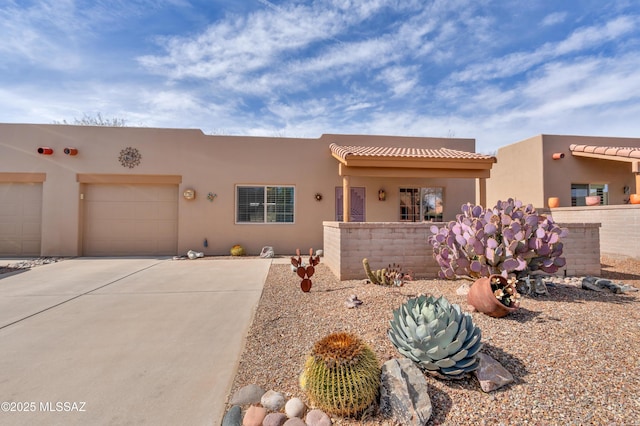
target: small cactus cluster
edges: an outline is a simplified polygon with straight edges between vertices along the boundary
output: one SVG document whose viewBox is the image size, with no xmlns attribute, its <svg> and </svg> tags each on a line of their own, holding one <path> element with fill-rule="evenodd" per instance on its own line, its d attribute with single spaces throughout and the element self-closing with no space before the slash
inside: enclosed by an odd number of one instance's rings
<svg viewBox="0 0 640 426">
<path fill-rule="evenodd" d="M 379 285 L 389 285 L 400 286 L 404 285 L 406 274 L 401 271 L 400 265 L 394 264 L 389 264 L 387 268 L 380 269 L 373 271 L 371 270 L 367 257 L 362 262 L 366 275 L 371 283 Z"/>
<path fill-rule="evenodd" d="M 306 361 L 303 372 L 300 377 L 300 386 L 306 393 L 312 405 L 334 415 L 341 416 L 357 416 L 370 406 L 376 399 L 379 393 L 381 371 L 377 357 L 370 347 L 358 337 L 349 333 L 340 332 L 330 334 L 315 343 L 311 352 Z"/>
<path fill-rule="evenodd" d="M 479 365 L 477 354 L 481 348 L 481 330 L 475 326 L 471 317 L 467 312 L 463 313 L 459 305 L 449 303 L 445 297 L 422 296 L 411 299 L 394 311 L 388 334 L 389 338 L 398 351 L 413 361 L 422 369 L 428 373 L 441 378 L 456 379 L 462 378 L 468 373 L 477 369 Z"/>
<path fill-rule="evenodd" d="M 567 263 L 562 256 L 563 246 L 561 239 L 565 237 L 568 231 L 559 227 L 551 217 L 538 215 L 531 204 L 525 205 L 519 201 L 510 199 L 506 201 L 499 201 L 494 208 L 485 209 L 481 206 L 468 203 L 462 206 L 462 214 L 457 215 L 455 220 L 440 228 L 432 225 L 429 241 L 433 248 L 433 255 L 441 269 L 439 273 L 440 278 L 453 279 L 461 277 L 473 280 L 495 274 L 504 276 L 515 275 L 519 278 L 537 270 L 553 274 Z"/>
</svg>

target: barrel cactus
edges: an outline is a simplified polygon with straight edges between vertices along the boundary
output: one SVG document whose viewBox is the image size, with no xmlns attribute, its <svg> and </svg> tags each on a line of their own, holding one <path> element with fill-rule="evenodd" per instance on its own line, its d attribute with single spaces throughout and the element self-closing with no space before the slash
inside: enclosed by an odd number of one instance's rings
<svg viewBox="0 0 640 426">
<path fill-rule="evenodd" d="M 429 241 L 433 248 L 434 257 L 440 267 L 439 276 L 446 279 L 465 278 L 473 280 L 496 274 L 506 277 L 515 275 L 519 279 L 534 271 L 542 271 L 546 273 L 554 273 L 566 264 L 561 239 L 567 235 L 567 230 L 559 227 L 550 216 L 539 215 L 531 204 L 525 205 L 520 201 L 512 199 L 505 201 L 498 201 L 495 207 L 486 209 L 480 206 L 469 203 L 462 206 L 462 214 L 457 215 L 455 220 L 440 228 L 432 225 Z"/>
<path fill-rule="evenodd" d="M 426 372 L 438 377 L 456 379 L 462 378 L 468 373 L 477 369 L 479 362 L 477 355 L 482 346 L 481 341 L 481 330 L 474 324 L 470 315 L 462 312 L 460 306 L 456 304 L 451 304 L 442 296 L 436 299 L 432 296 L 427 297 L 423 295 L 416 298 L 410 299 L 393 312 L 393 316 L 388 333 L 389 338 L 398 351 L 413 361 Z"/>
<path fill-rule="evenodd" d="M 306 393 L 312 405 L 329 413 L 340 416 L 356 416 L 361 413 L 375 401 L 379 392 L 381 370 L 376 355 L 362 340 L 353 334 L 340 332 L 331 334 L 316 342 L 306 361 L 303 372 L 300 377 L 300 386 Z"/>
</svg>

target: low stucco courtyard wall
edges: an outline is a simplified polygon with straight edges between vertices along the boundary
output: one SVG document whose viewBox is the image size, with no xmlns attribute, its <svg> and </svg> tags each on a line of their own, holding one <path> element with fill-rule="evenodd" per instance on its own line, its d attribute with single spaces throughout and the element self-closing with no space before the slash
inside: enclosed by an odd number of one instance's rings
<svg viewBox="0 0 640 426">
<path fill-rule="evenodd" d="M 324 262 L 340 280 L 365 279 L 362 263 L 363 258 L 368 258 L 372 269 L 380 269 L 392 263 L 400 264 L 404 272 L 412 271 L 414 278 L 436 279 L 439 268 L 433 257 L 433 252 L 427 238 L 431 235 L 430 227 L 435 224 L 440 227 L 445 223 L 358 222 L 324 222 Z M 569 236 L 564 239 L 564 255 L 567 260 L 567 266 L 559 273 L 567 275 L 600 275 L 599 223 L 563 223 L 559 225 L 569 229 Z"/>
<path fill-rule="evenodd" d="M 601 224 L 600 233 L 600 252 L 604 255 L 630 257 L 640 259 L 640 205 L 600 205 L 598 206 L 572 207 L 554 208 L 551 212 L 553 217 L 556 222 L 570 223 L 597 222 Z"/>
</svg>

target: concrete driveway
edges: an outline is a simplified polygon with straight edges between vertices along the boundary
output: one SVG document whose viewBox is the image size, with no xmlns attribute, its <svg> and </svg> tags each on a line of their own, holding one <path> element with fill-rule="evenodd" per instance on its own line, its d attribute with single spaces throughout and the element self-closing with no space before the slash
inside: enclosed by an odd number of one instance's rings
<svg viewBox="0 0 640 426">
<path fill-rule="evenodd" d="M 271 261 L 261 259 L 214 259 L 180 260 L 145 258 L 77 258 L 38 267 L 25 272 L 0 277 L 0 404 L 0 424 L 25 425 L 178 425 L 219 425 L 223 414 L 224 403 L 233 379 L 246 334 L 263 287 Z"/>
</svg>

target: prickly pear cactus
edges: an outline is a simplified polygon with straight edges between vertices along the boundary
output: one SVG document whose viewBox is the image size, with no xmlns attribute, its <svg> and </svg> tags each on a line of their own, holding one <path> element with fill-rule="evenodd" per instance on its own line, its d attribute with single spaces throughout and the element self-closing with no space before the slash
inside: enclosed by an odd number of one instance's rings
<svg viewBox="0 0 640 426">
<path fill-rule="evenodd" d="M 357 336 L 347 333 L 333 333 L 315 343 L 311 353 L 307 359 L 302 373 L 300 377 L 300 386 L 306 393 L 312 405 L 334 415 L 343 416 L 356 416 L 361 413 L 375 401 L 379 391 L 381 371 L 378 360 L 373 351 Z"/>
<path fill-rule="evenodd" d="M 537 270 L 552 274 L 567 263 L 562 256 L 563 246 L 561 239 L 567 235 L 568 231 L 559 227 L 550 216 L 540 216 L 531 204 L 525 205 L 520 201 L 509 199 L 505 201 L 499 201 L 494 208 L 485 209 L 481 206 L 468 203 L 462 206 L 462 214 L 457 215 L 455 220 L 440 228 L 432 225 L 429 241 L 433 248 L 433 255 L 441 269 L 439 273 L 440 278 L 453 279 L 461 277 L 475 279 L 496 274 L 506 277 L 512 273 L 519 278 Z"/>
</svg>

